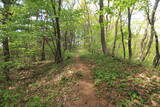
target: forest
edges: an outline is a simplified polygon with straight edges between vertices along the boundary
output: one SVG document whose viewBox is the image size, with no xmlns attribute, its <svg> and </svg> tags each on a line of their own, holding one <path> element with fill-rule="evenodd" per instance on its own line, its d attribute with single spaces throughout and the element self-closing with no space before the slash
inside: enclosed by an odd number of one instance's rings
<svg viewBox="0 0 160 107">
<path fill-rule="evenodd" d="M 160 49 L 159 45 L 160 25 L 160 0 L 0 0 L 0 107 L 160 107 Z"/>
</svg>

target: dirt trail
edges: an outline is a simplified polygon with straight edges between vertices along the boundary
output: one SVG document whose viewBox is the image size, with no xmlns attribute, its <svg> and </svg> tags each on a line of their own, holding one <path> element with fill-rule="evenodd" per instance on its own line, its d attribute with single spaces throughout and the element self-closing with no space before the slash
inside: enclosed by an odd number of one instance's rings
<svg viewBox="0 0 160 107">
<path fill-rule="evenodd" d="M 64 95 L 63 101 L 64 99 L 63 106 L 64 107 L 113 107 L 112 104 L 109 103 L 105 100 L 97 97 L 96 94 L 96 88 L 94 86 L 94 80 L 92 79 L 91 72 L 89 64 L 88 64 L 83 61 L 81 61 L 80 57 L 77 56 L 75 59 L 75 63 L 73 64 L 71 69 L 72 69 L 73 72 L 81 72 L 83 76 L 79 81 L 77 81 L 79 82 L 72 87 L 72 91 L 68 96 L 68 93 L 65 97 Z"/>
</svg>

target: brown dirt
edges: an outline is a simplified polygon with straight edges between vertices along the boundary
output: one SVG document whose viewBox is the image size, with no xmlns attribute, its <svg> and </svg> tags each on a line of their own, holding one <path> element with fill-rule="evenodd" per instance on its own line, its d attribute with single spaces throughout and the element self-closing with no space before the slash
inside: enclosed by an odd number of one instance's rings
<svg viewBox="0 0 160 107">
<path fill-rule="evenodd" d="M 34 65 L 40 68 L 37 71 L 36 67 L 32 70 L 25 70 L 28 72 L 20 72 L 19 77 L 23 77 L 21 78 L 20 79 L 20 83 L 14 84 L 15 85 L 9 87 L 9 89 L 14 89 L 20 87 L 25 87 L 26 89 L 25 99 L 22 100 L 23 101 L 24 100 L 24 107 L 28 107 L 28 103 L 26 102 L 25 101 L 33 96 L 40 96 L 44 101 L 41 101 L 45 103 L 45 98 L 52 94 L 52 93 L 47 90 L 49 88 L 53 88 L 54 89 L 53 93 L 55 92 L 60 93 L 60 96 L 55 97 L 55 100 L 53 97 L 53 103 L 49 101 L 49 104 L 53 104 L 56 103 L 56 107 L 114 107 L 109 100 L 103 98 L 98 96 L 96 87 L 94 85 L 94 80 L 92 77 L 91 70 L 90 70 L 94 64 L 89 63 L 91 62 L 82 61 L 78 55 L 74 60 L 75 60 L 73 64 L 70 64 L 61 69 L 60 68 L 60 72 L 51 72 L 54 70 L 50 69 L 43 69 L 41 68 L 49 67 L 53 65 L 53 63 L 47 62 L 43 64 L 43 63 L 39 65 Z M 66 84 L 63 88 L 63 86 L 56 86 L 64 77 L 69 78 L 78 78 L 70 84 Z M 76 73 L 80 73 L 81 77 L 79 79 L 76 75 Z M 46 70 L 49 72 L 45 74 L 43 74 L 44 70 L 46 72 Z M 37 76 L 39 76 L 35 78 L 33 75 Z M 33 85 L 32 83 L 37 83 Z M 51 107 L 55 106 L 51 105 Z M 48 78 L 51 77 L 51 79 Z"/>
<path fill-rule="evenodd" d="M 75 64 L 73 64 L 72 68 L 70 68 L 74 73 L 77 72 L 81 72 L 83 76 L 73 87 L 72 85 L 72 89 L 71 93 L 64 95 L 62 99 L 60 100 L 63 100 L 63 107 L 113 107 L 113 105 L 108 102 L 104 99 L 100 98 L 96 96 L 96 87 L 94 87 L 94 80 L 92 79 L 91 72 L 89 64 L 88 64 L 83 61 L 78 57 L 77 58 L 76 56 L 75 61 L 76 59 Z"/>
</svg>

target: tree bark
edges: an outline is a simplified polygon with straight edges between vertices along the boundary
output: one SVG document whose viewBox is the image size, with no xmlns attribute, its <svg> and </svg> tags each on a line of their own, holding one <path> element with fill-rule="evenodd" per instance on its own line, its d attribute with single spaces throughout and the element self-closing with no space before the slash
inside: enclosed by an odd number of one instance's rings
<svg viewBox="0 0 160 107">
<path fill-rule="evenodd" d="M 115 51 L 117 39 L 118 33 L 118 26 L 119 18 L 117 18 L 115 25 L 115 35 L 114 42 L 112 50 L 112 55 L 114 56 L 115 55 Z"/>
<path fill-rule="evenodd" d="M 63 60 L 61 50 L 61 35 L 60 28 L 59 19 L 57 16 L 56 21 L 57 35 L 56 44 L 56 48 L 55 57 L 55 61 L 57 64 L 62 62 Z"/>
<path fill-rule="evenodd" d="M 63 60 L 61 49 L 61 36 L 60 23 L 59 19 L 61 10 L 61 6 L 62 2 L 61 0 L 58 1 L 58 7 L 56 10 L 56 1 L 54 0 L 55 1 L 51 0 L 52 6 L 54 13 L 55 17 L 56 16 L 55 20 L 55 24 L 56 28 L 55 26 L 56 37 L 56 41 L 55 56 L 55 63 L 57 63 L 57 64 L 62 62 Z"/>
<path fill-rule="evenodd" d="M 155 29 L 155 17 L 156 11 L 158 7 L 158 5 L 160 1 L 160 0 L 156 0 L 153 8 L 151 16 L 149 15 L 149 8 L 147 8 L 148 10 L 146 10 L 146 13 L 148 21 L 151 27 L 151 31 L 150 40 L 148 46 L 148 48 L 143 58 L 142 59 L 143 62 L 149 53 L 150 49 L 152 45 L 154 36 L 155 36 L 155 41 L 156 45 L 155 43 L 156 52 L 155 59 L 154 57 L 153 64 L 155 68 L 158 64 L 160 59 L 159 46 L 158 36 Z"/>
<path fill-rule="evenodd" d="M 9 42 L 9 38 L 6 34 L 2 39 L 3 48 L 4 62 L 8 63 L 6 62 L 10 61 L 10 57 Z M 10 15 L 11 17 L 11 13 L 9 11 L 12 1 L 10 0 L 2 0 L 2 1 L 4 5 L 4 12 L 2 14 L 4 18 L 2 19 L 2 23 L 3 25 L 7 24 L 7 20 L 8 22 Z M 5 69 L 5 72 L 4 72 L 6 76 L 6 79 L 9 80 L 10 80 L 9 76 L 8 72 L 9 74 L 9 68 L 7 64 L 4 69 Z"/>
<path fill-rule="evenodd" d="M 156 45 L 155 43 L 156 51 L 156 55 L 153 61 L 153 66 L 156 67 L 159 65 L 160 56 L 159 49 L 159 41 L 158 36 L 156 32 L 157 31 L 153 31 L 155 32 L 155 41 Z"/>
<path fill-rule="evenodd" d="M 101 40 L 102 50 L 104 54 L 107 54 L 107 50 L 105 36 L 104 23 L 104 22 L 103 8 L 104 8 L 103 0 L 99 0 L 100 12 L 99 20 L 101 32 Z"/>
<path fill-rule="evenodd" d="M 148 55 L 150 51 L 150 49 L 152 45 L 154 36 L 152 30 L 151 32 L 150 39 L 147 47 L 148 47 L 146 52 L 142 58 L 141 62 L 142 61 L 143 62 L 146 58 Z"/>
<path fill-rule="evenodd" d="M 68 43 L 67 38 L 68 31 L 65 31 L 64 38 L 64 50 L 67 50 L 68 48 L 68 44 L 67 41 Z"/>
<path fill-rule="evenodd" d="M 42 40 L 42 50 L 41 57 L 41 61 L 44 61 L 46 59 L 45 56 L 45 37 L 43 37 Z"/>
<path fill-rule="evenodd" d="M 144 37 L 142 38 L 141 45 L 141 53 L 140 60 L 142 61 L 144 53 L 145 47 L 146 49 L 146 44 L 145 40 L 147 39 L 148 33 L 148 29 L 149 23 L 148 23 L 144 33 Z"/>
<path fill-rule="evenodd" d="M 131 25 L 131 17 L 132 15 L 131 10 L 132 9 L 128 8 L 128 47 L 129 57 L 130 61 L 132 57 L 132 38 Z"/>
<path fill-rule="evenodd" d="M 126 57 L 126 52 L 124 40 L 124 36 L 123 27 L 122 16 L 119 17 L 121 17 L 120 20 L 120 28 L 122 40 L 123 53 L 124 60 Z"/>
<path fill-rule="evenodd" d="M 155 22 L 155 14 L 158 7 L 158 5 L 160 1 L 160 0 L 156 0 L 155 3 L 154 10 L 153 8 L 153 12 L 152 16 L 153 14 L 152 18 L 152 22 L 151 29 L 152 27 L 151 31 L 152 29 L 155 37 L 155 44 L 156 42 L 155 46 L 156 50 L 156 54 L 154 59 L 153 62 L 153 66 L 156 67 L 159 65 L 160 56 L 159 49 L 159 41 L 157 33 L 154 26 Z"/>
</svg>

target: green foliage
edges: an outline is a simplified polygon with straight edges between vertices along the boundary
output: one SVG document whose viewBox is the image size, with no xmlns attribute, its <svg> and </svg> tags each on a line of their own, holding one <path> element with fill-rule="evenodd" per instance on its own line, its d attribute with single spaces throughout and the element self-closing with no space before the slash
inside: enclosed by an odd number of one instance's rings
<svg viewBox="0 0 160 107">
<path fill-rule="evenodd" d="M 133 100 L 139 97 L 139 93 L 135 90 L 131 91 L 127 94 L 130 96 L 131 100 Z"/>
<path fill-rule="evenodd" d="M 95 84 L 98 88 L 100 91 L 104 91 L 104 93 L 108 93 L 109 94 L 108 97 L 112 97 L 113 100 L 114 98 L 114 102 L 116 105 L 116 107 L 137 107 L 147 105 L 151 105 L 149 101 L 151 100 L 151 94 L 152 92 L 152 95 L 157 95 L 157 88 L 155 89 L 152 87 L 148 86 L 144 87 L 140 85 L 143 84 L 146 82 L 146 81 L 141 78 L 137 77 L 136 76 L 143 72 L 146 72 L 142 65 L 131 62 L 127 60 L 123 60 L 120 58 L 110 56 L 106 56 L 101 54 L 89 54 L 85 55 L 81 55 L 82 59 L 86 60 L 86 59 L 91 61 L 95 63 L 95 65 L 92 70 L 94 71 L 92 73 L 95 80 Z M 158 82 L 157 82 L 153 85 L 158 84 Z M 149 86 L 149 84 L 151 85 L 153 83 L 148 83 Z M 149 74 L 151 73 L 149 72 L 148 72 Z M 150 93 L 146 93 L 149 92 L 151 92 Z M 112 92 L 114 93 L 109 93 Z M 105 87 L 104 85 L 105 83 Z"/>
<path fill-rule="evenodd" d="M 14 90 L 4 90 L 0 89 L 0 106 L 3 107 L 9 107 L 13 106 L 17 104 L 17 97 L 18 99 L 20 95 L 16 93 L 14 93 Z"/>
<path fill-rule="evenodd" d="M 75 56 L 75 53 L 72 51 L 66 50 L 64 54 L 64 58 L 67 59 L 69 59 Z"/>
<path fill-rule="evenodd" d="M 118 63 L 114 61 L 115 59 L 109 56 L 99 55 L 94 54 L 86 56 L 96 61 L 97 65 L 97 67 L 93 68 L 93 76 L 96 80 L 97 79 L 99 80 L 96 82 L 100 83 L 99 81 L 103 82 L 107 82 L 108 84 L 108 85 L 112 86 L 116 84 L 113 83 L 118 79 L 125 78 L 128 76 L 128 73 L 124 72 L 120 69 L 122 65 L 119 64 L 122 64 L 118 62 Z"/>
<path fill-rule="evenodd" d="M 116 105 L 116 107 L 129 107 L 129 106 L 128 102 L 124 101 L 119 101 Z"/>
<path fill-rule="evenodd" d="M 3 70 L 12 68 L 14 64 L 13 61 L 7 61 L 9 62 L 3 62 L 0 66 L 0 68 L 3 72 Z"/>
<path fill-rule="evenodd" d="M 28 106 L 31 107 L 36 107 L 34 106 L 38 107 L 42 107 L 41 100 L 39 96 L 33 96 L 35 97 L 31 97 L 28 101 Z"/>
</svg>

